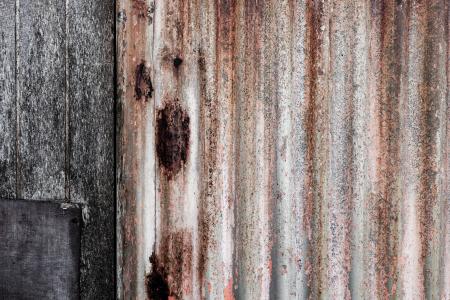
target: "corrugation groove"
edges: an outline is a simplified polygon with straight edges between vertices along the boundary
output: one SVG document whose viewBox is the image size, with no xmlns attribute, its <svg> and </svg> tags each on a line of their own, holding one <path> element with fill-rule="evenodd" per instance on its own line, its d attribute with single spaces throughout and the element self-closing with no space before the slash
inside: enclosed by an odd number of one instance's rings
<svg viewBox="0 0 450 300">
<path fill-rule="evenodd" d="M 119 0 L 117 22 L 119 106 L 118 136 L 118 299 L 351 299 L 450 299 L 450 242 L 448 136 L 449 3 L 445 0 L 423 1 L 366 0 L 361 1 L 229 0 L 212 1 L 200 0 L 183 1 Z"/>
</svg>

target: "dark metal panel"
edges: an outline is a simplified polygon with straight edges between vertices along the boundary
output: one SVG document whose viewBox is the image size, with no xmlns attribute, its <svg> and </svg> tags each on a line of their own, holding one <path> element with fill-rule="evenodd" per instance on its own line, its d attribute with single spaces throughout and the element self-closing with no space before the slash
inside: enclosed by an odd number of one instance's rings
<svg viewBox="0 0 450 300">
<path fill-rule="evenodd" d="M 60 204 L 36 201 L 10 200 L 0 199 L 0 299 L 79 299 L 79 267 L 81 214 L 79 208 L 69 204 Z"/>
</svg>

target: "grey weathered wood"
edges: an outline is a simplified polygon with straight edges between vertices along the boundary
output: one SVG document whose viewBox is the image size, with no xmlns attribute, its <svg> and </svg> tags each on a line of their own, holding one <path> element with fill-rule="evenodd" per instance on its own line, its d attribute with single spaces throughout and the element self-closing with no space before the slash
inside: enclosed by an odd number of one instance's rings
<svg viewBox="0 0 450 300">
<path fill-rule="evenodd" d="M 0 3 L 0 93 L 0 195 L 10 198 L 15 197 L 16 183 L 16 101 L 15 68 L 15 0 L 2 0 Z"/>
<path fill-rule="evenodd" d="M 19 88 L 18 107 L 19 131 L 18 142 L 19 164 L 18 178 L 19 182 L 18 197 L 29 199 L 63 199 L 65 195 L 65 80 L 65 1 L 55 0 L 19 0 L 17 32 L 18 46 L 18 82 Z"/>
<path fill-rule="evenodd" d="M 79 241 L 81 216 L 78 208 L 64 204 L 37 201 L 9 200 L 0 199 L 0 299 L 79 299 L 79 289 L 78 285 L 79 271 Z"/>
<path fill-rule="evenodd" d="M 78 0 L 68 2 L 68 55 L 69 135 L 69 180 L 71 201 L 84 204 L 85 215 L 82 239 L 81 290 L 82 299 L 114 299 L 115 259 L 115 246 L 114 237 L 115 233 L 114 196 L 114 62 L 114 1 Z"/>
</svg>

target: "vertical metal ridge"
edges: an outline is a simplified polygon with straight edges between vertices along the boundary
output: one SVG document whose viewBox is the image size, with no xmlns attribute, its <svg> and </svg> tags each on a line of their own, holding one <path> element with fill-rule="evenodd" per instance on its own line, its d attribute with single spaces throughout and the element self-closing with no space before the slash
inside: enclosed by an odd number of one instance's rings
<svg viewBox="0 0 450 300">
<path fill-rule="evenodd" d="M 202 18 L 201 22 L 211 19 L 216 20 L 216 24 L 206 23 L 201 35 L 200 50 L 198 55 L 200 90 L 200 126 L 209 130 L 202 130 L 200 137 L 202 145 L 201 156 L 207 158 L 201 161 L 201 177 L 205 179 L 199 182 L 201 189 L 201 196 L 199 204 L 198 227 L 199 248 L 198 253 L 199 260 L 198 265 L 199 287 L 203 296 L 209 298 L 230 298 L 233 294 L 233 251 L 234 243 L 233 239 L 234 197 L 235 181 L 233 164 L 234 154 L 234 124 L 235 104 L 233 92 L 234 86 L 234 62 L 236 27 L 234 16 L 236 9 L 236 1 L 219 1 L 215 4 L 208 6 L 205 10 L 208 18 Z M 215 32 L 215 38 L 208 38 L 208 32 Z M 208 78 L 214 78 L 212 83 Z"/>
<path fill-rule="evenodd" d="M 446 60 L 445 69 L 446 82 L 447 86 L 446 92 L 446 98 L 447 110 L 443 109 L 443 119 L 447 120 L 444 122 L 443 153 L 444 175 L 442 180 L 444 196 L 443 211 L 442 216 L 441 216 L 444 229 L 442 238 L 444 242 L 441 253 L 442 257 L 443 265 L 440 272 L 441 284 L 439 291 L 441 297 L 450 298 L 450 219 L 450 195 L 449 197 L 450 189 L 450 162 L 449 158 L 450 140 L 450 121 L 449 123 L 450 117 L 449 101 L 450 93 L 450 43 L 449 39 L 450 35 L 450 7 L 449 3 L 445 3 L 444 8 L 444 14 L 446 10 L 446 15 L 444 16 L 444 20 L 447 25 L 444 30 L 445 30 L 446 49 L 444 49 L 444 60 Z"/>
<path fill-rule="evenodd" d="M 142 299 L 147 296 L 146 276 L 150 271 L 150 262 L 154 241 L 154 197 L 153 174 L 154 153 L 152 152 L 154 141 L 152 134 L 153 122 L 153 97 L 155 97 L 153 90 L 152 66 L 153 62 L 150 53 L 153 46 L 148 41 L 150 29 L 153 25 L 153 11 L 151 11 L 151 1 L 144 0 L 134 1 L 121 0 L 117 3 L 118 11 L 117 45 L 118 117 L 118 181 L 118 231 L 117 235 L 118 245 L 118 297 L 122 297 Z"/>
<path fill-rule="evenodd" d="M 368 271 L 365 265 L 366 258 L 369 251 L 366 247 L 366 236 L 367 228 L 366 221 L 368 196 L 371 182 L 369 169 L 370 153 L 368 148 L 369 142 L 368 128 L 370 128 L 370 118 L 372 114 L 369 102 L 365 100 L 368 99 L 370 94 L 370 66 L 369 62 L 370 56 L 370 13 L 367 7 L 371 4 L 367 1 L 362 1 L 355 4 L 351 10 L 353 14 L 351 18 L 354 25 L 355 36 L 350 42 L 352 61 L 351 71 L 352 85 L 351 89 L 352 99 L 352 154 L 351 161 L 352 177 L 351 194 L 349 199 L 351 208 L 350 213 L 351 222 L 350 231 L 350 256 L 349 289 L 351 294 L 351 298 L 360 299 L 366 297 L 364 284 Z"/>
</svg>

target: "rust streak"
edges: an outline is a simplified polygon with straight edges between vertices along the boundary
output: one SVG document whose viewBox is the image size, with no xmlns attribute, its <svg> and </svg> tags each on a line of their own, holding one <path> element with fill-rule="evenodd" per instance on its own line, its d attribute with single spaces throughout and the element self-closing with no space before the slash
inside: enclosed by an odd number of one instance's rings
<svg viewBox="0 0 450 300">
<path fill-rule="evenodd" d="M 321 96 L 319 82 L 319 78 L 323 73 L 322 62 L 323 34 L 322 29 L 324 25 L 324 8 L 322 2 L 308 1 L 307 6 L 307 23 L 309 24 L 307 33 L 308 51 L 309 58 L 307 67 L 308 75 L 308 88 L 305 89 L 307 104 L 305 122 L 306 137 L 307 141 L 306 160 L 308 164 L 306 168 L 305 189 L 305 206 L 303 216 L 303 225 L 308 236 L 310 255 L 305 259 L 306 271 L 308 278 L 308 285 L 311 289 L 311 294 L 319 297 L 322 285 L 321 279 L 322 265 L 321 250 L 323 242 L 321 233 L 322 227 L 321 216 L 322 212 L 321 202 L 316 200 L 321 200 L 320 191 L 316 190 L 319 185 L 317 174 L 319 170 L 316 164 L 316 156 L 318 152 L 317 138 L 318 116 L 321 105 L 317 103 Z"/>
<path fill-rule="evenodd" d="M 153 255 L 149 258 L 152 264 L 152 271 L 146 278 L 149 299 L 183 299 L 183 295 L 189 295 L 192 291 L 191 281 L 192 271 L 192 236 L 191 232 L 184 230 L 180 230 L 170 233 L 164 233 L 158 255 Z"/>
<path fill-rule="evenodd" d="M 381 53 L 381 93 L 379 117 L 379 133 L 381 141 L 379 157 L 379 163 L 380 193 L 376 199 L 377 203 L 376 219 L 378 223 L 377 234 L 377 263 L 377 279 L 378 295 L 383 298 L 391 296 L 395 296 L 397 283 L 397 254 L 398 242 L 397 235 L 399 204 L 396 197 L 397 177 L 399 170 L 399 111 L 400 81 L 402 69 L 402 57 L 404 57 L 403 48 L 405 27 L 403 14 L 393 2 L 381 1 L 379 9 L 381 16 L 380 33 Z"/>
</svg>

